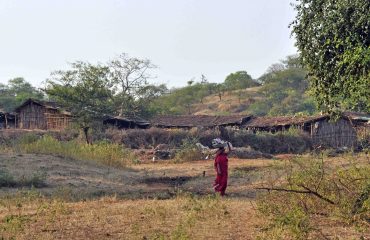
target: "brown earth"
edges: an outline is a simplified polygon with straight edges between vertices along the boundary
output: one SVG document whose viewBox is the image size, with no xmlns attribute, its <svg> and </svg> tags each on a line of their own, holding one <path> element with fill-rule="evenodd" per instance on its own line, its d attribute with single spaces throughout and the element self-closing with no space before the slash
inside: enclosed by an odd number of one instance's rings
<svg viewBox="0 0 370 240">
<path fill-rule="evenodd" d="M 228 189 L 228 197 L 222 199 L 213 197 L 211 188 L 214 176 L 213 163 L 211 159 L 177 164 L 165 161 L 135 165 L 125 169 L 114 169 L 87 161 L 77 161 L 54 156 L 27 154 L 4 154 L 0 155 L 0 170 L 6 169 L 16 180 L 28 177 L 37 172 L 46 172 L 46 186 L 36 189 L 46 195 L 51 195 L 56 198 L 35 197 L 31 194 L 22 195 L 19 188 L 0 188 L 0 239 L 255 239 L 267 219 L 257 214 L 254 187 L 270 174 L 268 166 L 276 160 L 250 160 L 230 159 L 230 183 Z M 353 228 L 347 228 L 345 224 L 318 219 L 318 222 L 322 221 L 322 235 L 309 238 L 311 239 L 358 239 L 358 235 Z M 328 160 L 333 166 L 340 167 L 346 164 L 345 159 L 337 157 Z M 289 159 L 294 156 L 281 155 L 281 159 Z M 4 197 L 10 193 L 15 193 L 13 198 Z M 199 199 L 199 195 L 205 197 Z"/>
<path fill-rule="evenodd" d="M 248 160 L 230 159 L 230 181 L 227 199 L 214 198 L 212 188 L 214 173 L 212 160 L 204 160 L 177 164 L 166 161 L 136 165 L 126 169 L 115 169 L 85 161 L 79 161 L 53 156 L 30 154 L 0 154 L 0 169 L 6 169 L 16 180 L 29 177 L 35 173 L 46 172 L 46 186 L 36 189 L 45 195 L 54 198 L 37 197 L 33 199 L 32 195 L 20 194 L 20 188 L 0 188 L 0 239 L 166 239 L 252 239 L 257 233 L 260 222 L 255 209 L 253 184 L 261 179 L 258 172 L 263 170 L 272 160 Z M 205 196 L 203 200 L 194 199 L 188 196 Z M 14 194 L 12 198 L 4 197 L 9 194 Z M 23 189 L 29 192 L 30 188 Z"/>
<path fill-rule="evenodd" d="M 205 160 L 175 164 L 167 161 L 135 165 L 126 169 L 118 169 L 96 164 L 88 161 L 80 161 L 62 158 L 57 156 L 29 154 L 0 154 L 0 168 L 5 170 L 16 179 L 29 178 L 33 175 L 43 173 L 46 177 L 45 186 L 37 189 L 39 191 L 45 195 L 54 195 L 68 192 L 68 194 L 71 198 L 76 200 L 111 195 L 115 195 L 121 198 L 136 199 L 155 198 L 164 199 L 171 198 L 179 191 L 193 193 L 199 195 L 212 194 L 212 185 L 214 177 L 213 160 Z M 228 192 L 230 197 L 255 198 L 255 190 L 253 190 L 253 184 L 261 178 L 261 172 L 266 165 L 274 160 L 250 160 L 230 159 L 230 178 Z M 15 192 L 20 189 L 13 187 L 11 188 L 0 188 L 0 195 Z"/>
</svg>

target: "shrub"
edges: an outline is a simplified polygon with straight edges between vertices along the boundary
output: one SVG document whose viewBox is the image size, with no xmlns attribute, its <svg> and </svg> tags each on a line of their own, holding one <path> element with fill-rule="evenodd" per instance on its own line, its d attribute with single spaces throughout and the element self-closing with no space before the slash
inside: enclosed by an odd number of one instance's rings
<svg viewBox="0 0 370 240">
<path fill-rule="evenodd" d="M 263 189 L 269 190 L 269 194 L 263 194 L 258 201 L 258 208 L 261 213 L 269 218 L 269 227 L 266 228 L 267 236 L 270 236 L 269 232 L 278 232 L 292 236 L 296 239 L 307 239 L 309 234 L 319 229 L 311 219 L 314 216 L 324 216 L 327 220 L 343 222 L 356 227 L 360 232 L 366 229 L 370 216 L 370 181 L 369 177 L 370 167 L 369 163 L 358 163 L 353 159 L 347 158 L 347 167 L 340 166 L 335 170 L 326 165 L 323 159 L 306 159 L 300 158 L 277 166 L 274 170 L 277 177 L 269 181 Z M 285 176 L 282 180 L 279 176 Z M 276 231 L 280 229 L 284 231 Z"/>
<path fill-rule="evenodd" d="M 0 187 L 37 187 L 35 188 L 47 186 L 46 185 L 46 172 L 43 172 L 39 171 L 34 173 L 30 176 L 22 176 L 16 179 L 16 178 L 7 171 L 5 169 L 1 169 L 0 172 Z"/>
<path fill-rule="evenodd" d="M 13 176 L 10 174 L 9 173 L 9 172 L 4 169 L 0 169 L 0 187 L 12 187 L 16 185 L 16 183 Z"/>
<path fill-rule="evenodd" d="M 210 130 L 202 130 L 204 131 L 199 131 L 195 133 L 195 135 L 199 140 L 200 143 L 205 146 L 212 147 L 212 140 L 220 137 L 220 133 L 218 131 Z"/>
<path fill-rule="evenodd" d="M 302 153 L 311 149 L 312 145 L 310 137 L 296 129 L 291 129 L 288 131 L 276 133 L 274 134 L 266 132 L 259 132 L 255 134 L 245 130 L 232 130 L 226 128 L 220 131 L 213 129 L 199 129 L 195 128 L 190 130 L 149 128 L 151 129 L 132 129 L 126 130 L 108 129 L 106 133 L 108 139 L 117 144 L 124 144 L 126 147 L 135 149 L 144 148 L 154 148 L 160 144 L 166 144 L 174 148 L 181 148 L 184 140 L 189 138 L 196 139 L 203 145 L 210 147 L 212 139 L 220 137 L 225 140 L 231 141 L 234 147 L 245 147 L 249 146 L 256 150 L 266 153 L 272 154 L 289 153 Z"/>
<path fill-rule="evenodd" d="M 131 129 L 127 130 L 109 129 L 107 132 L 107 138 L 112 140 L 112 142 L 116 143 L 123 144 L 129 148 L 137 149 L 142 148 L 154 148 L 160 144 L 167 144 L 173 147 L 177 147 L 181 146 L 183 140 L 190 136 L 189 132 L 184 130 L 168 130 L 157 128 L 151 128 L 149 129 Z"/>
<path fill-rule="evenodd" d="M 34 187 L 38 188 L 45 187 L 46 185 L 46 183 L 47 173 L 42 171 L 38 171 L 29 176 L 23 176 L 18 180 L 18 184 L 16 185 L 21 186 Z"/>
<path fill-rule="evenodd" d="M 258 132 L 255 134 L 247 131 L 241 130 L 232 132 L 231 141 L 234 147 L 241 147 L 250 146 L 254 149 L 263 152 L 272 154 L 291 153 L 302 153 L 311 149 L 312 145 L 310 137 L 298 131 L 294 130 L 284 132 L 274 133 L 276 134 L 265 132 Z"/>
<path fill-rule="evenodd" d="M 124 167 L 131 161 L 135 158 L 134 154 L 128 150 L 117 144 L 112 144 L 105 142 L 99 142 L 92 145 L 81 143 L 75 141 L 61 142 L 50 136 L 43 136 L 42 138 L 34 142 L 22 144 L 18 146 L 22 152 L 29 153 L 52 154 L 58 155 L 63 157 L 70 158 L 78 160 L 90 160 L 110 166 L 120 167 Z"/>
<path fill-rule="evenodd" d="M 196 146 L 195 144 L 199 141 L 198 140 L 193 138 L 189 138 L 184 140 L 180 148 L 176 153 L 174 160 L 176 162 L 181 162 L 198 160 L 202 159 L 203 156 L 201 152 Z"/>
</svg>

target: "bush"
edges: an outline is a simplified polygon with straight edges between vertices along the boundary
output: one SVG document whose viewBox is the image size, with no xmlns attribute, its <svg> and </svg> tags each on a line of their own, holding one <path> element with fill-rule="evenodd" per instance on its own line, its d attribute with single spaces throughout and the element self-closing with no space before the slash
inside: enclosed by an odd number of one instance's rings
<svg viewBox="0 0 370 240">
<path fill-rule="evenodd" d="M 184 130 L 168 130 L 157 128 L 152 128 L 148 129 L 134 129 L 124 130 L 112 129 L 108 129 L 106 133 L 107 134 L 107 138 L 113 140 L 111 141 L 118 144 L 122 144 L 129 148 L 135 149 L 144 148 L 154 148 L 160 144 L 167 144 L 175 148 L 181 146 L 183 140 L 190 136 L 189 132 Z"/>
<path fill-rule="evenodd" d="M 46 185 L 46 177 L 47 177 L 45 172 L 36 172 L 34 173 L 30 176 L 21 176 L 21 177 L 16 179 L 16 178 L 7 171 L 5 169 L 1 169 L 0 172 L 0 187 L 37 187 L 35 188 L 47 186 Z"/>
<path fill-rule="evenodd" d="M 13 176 L 8 173 L 5 169 L 0 169 L 0 187 L 12 187 L 16 185 L 16 181 L 15 181 Z"/>
<path fill-rule="evenodd" d="M 184 140 L 180 148 L 176 153 L 174 160 L 176 162 L 184 162 L 188 161 L 201 160 L 203 156 L 202 152 L 197 148 L 195 144 L 199 141 L 198 140 L 193 138 L 189 138 Z"/>
<path fill-rule="evenodd" d="M 12 148 L 18 145 L 20 145 L 34 142 L 46 135 L 52 136 L 54 138 L 61 141 L 69 141 L 73 140 L 77 138 L 79 134 L 78 130 L 74 129 L 67 129 L 60 131 L 51 131 L 35 130 L 31 131 L 19 129 L 14 130 L 0 131 L 0 146 L 4 149 L 8 148 Z"/>
<path fill-rule="evenodd" d="M 213 130 L 202 130 L 204 131 L 198 130 L 194 135 L 198 138 L 200 143 L 205 146 L 212 147 L 212 140 L 220 137 L 220 132 Z M 227 140 L 226 138 L 225 140 Z"/>
<path fill-rule="evenodd" d="M 263 132 L 259 132 L 256 134 L 243 130 L 233 130 L 225 128 L 221 130 L 212 129 L 199 129 L 195 128 L 190 130 L 150 128 L 151 129 L 133 129 L 125 130 L 109 129 L 106 133 L 106 137 L 116 144 L 124 144 L 126 147 L 135 149 L 144 148 L 154 148 L 160 144 L 166 144 L 174 148 L 181 148 L 184 140 L 189 138 L 196 139 L 203 145 L 206 146 L 211 147 L 212 138 L 220 138 L 232 142 L 234 147 L 247 147 L 249 146 L 258 151 L 271 154 L 290 153 L 302 153 L 311 149 L 312 145 L 310 137 L 303 133 L 295 129 L 274 134 Z"/>
<path fill-rule="evenodd" d="M 277 166 L 273 170 L 278 177 L 269 181 L 263 189 L 269 190 L 269 194 L 263 194 L 258 201 L 258 210 L 269 219 L 269 227 L 266 228 L 265 236 L 271 236 L 271 233 L 287 234 L 291 236 L 295 239 L 307 239 L 309 234 L 313 234 L 319 229 L 316 222 L 312 221 L 313 216 L 322 216 L 325 221 L 335 221 L 344 223 L 354 226 L 360 233 L 365 230 L 370 219 L 370 166 L 368 162 L 360 163 L 350 157 L 346 157 L 347 167 L 340 166 L 335 169 L 326 165 L 323 159 L 296 159 Z M 285 176 L 282 180 L 279 176 Z"/>
<path fill-rule="evenodd" d="M 310 137 L 298 131 L 294 130 L 283 132 L 275 133 L 275 134 L 264 132 L 259 132 L 255 134 L 243 130 L 232 132 L 231 141 L 234 147 L 243 147 L 250 146 L 254 149 L 262 152 L 271 154 L 292 153 L 299 154 L 311 150 L 312 144 Z"/>
<path fill-rule="evenodd" d="M 35 187 L 37 188 L 44 187 L 46 186 L 46 184 L 47 172 L 39 171 L 34 173 L 30 176 L 23 176 L 18 180 L 18 184 L 16 185 L 20 186 Z"/>
<path fill-rule="evenodd" d="M 128 150 L 117 144 L 112 144 L 105 142 L 99 142 L 93 145 L 86 144 L 75 141 L 61 142 L 50 136 L 44 136 L 38 140 L 34 142 L 28 143 L 22 143 L 18 145 L 19 150 L 25 153 L 53 154 L 68 158 L 79 160 L 90 160 L 110 166 L 120 167 L 124 167 L 135 158 L 134 154 Z"/>
</svg>

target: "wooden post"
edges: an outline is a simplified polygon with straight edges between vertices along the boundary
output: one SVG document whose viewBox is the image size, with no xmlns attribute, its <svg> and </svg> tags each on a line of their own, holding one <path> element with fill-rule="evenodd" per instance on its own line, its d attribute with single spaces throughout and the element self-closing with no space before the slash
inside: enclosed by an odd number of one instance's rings
<svg viewBox="0 0 370 240">
<path fill-rule="evenodd" d="M 4 114 L 5 122 L 5 129 L 7 129 L 7 124 L 8 126 L 7 121 L 7 113 Z"/>
</svg>

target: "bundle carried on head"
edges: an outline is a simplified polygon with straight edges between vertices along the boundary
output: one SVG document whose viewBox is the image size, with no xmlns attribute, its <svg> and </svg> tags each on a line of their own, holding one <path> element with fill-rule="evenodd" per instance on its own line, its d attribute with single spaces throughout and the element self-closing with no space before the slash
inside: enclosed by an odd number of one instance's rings
<svg viewBox="0 0 370 240">
<path fill-rule="evenodd" d="M 221 138 L 215 138 L 217 139 L 213 139 L 212 142 L 212 147 L 215 148 L 222 148 L 227 147 L 227 142 L 220 139 Z"/>
</svg>

